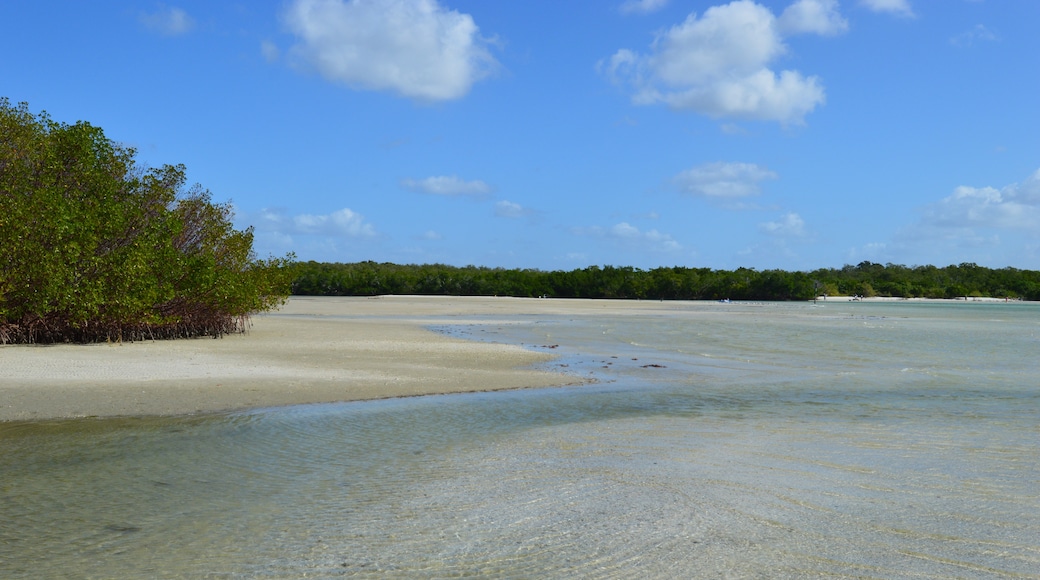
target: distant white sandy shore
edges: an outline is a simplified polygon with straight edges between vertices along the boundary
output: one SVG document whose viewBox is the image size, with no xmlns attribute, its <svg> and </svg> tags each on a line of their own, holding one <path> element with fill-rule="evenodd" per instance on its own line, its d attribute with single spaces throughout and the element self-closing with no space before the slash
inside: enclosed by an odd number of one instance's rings
<svg viewBox="0 0 1040 580">
<path fill-rule="evenodd" d="M 256 316 L 248 333 L 221 338 L 82 345 L 0 346 L 0 421 L 96 416 L 176 415 L 289 405 L 360 400 L 446 393 L 557 386 L 584 382 L 577 376 L 534 369 L 534 365 L 550 360 L 553 355 L 510 345 L 467 341 L 428 330 L 427 326 L 495 322 L 496 315 L 509 322 L 519 315 L 565 316 L 723 312 L 727 305 L 715 302 L 451 297 L 385 296 L 369 298 L 337 297 L 293 297 L 277 312 Z M 854 297 L 828 296 L 826 302 L 849 301 Z"/>
<path fill-rule="evenodd" d="M 875 296 L 871 297 L 853 296 L 818 296 L 817 301 L 860 301 L 869 302 L 873 301 L 896 302 L 930 302 L 945 303 L 961 301 L 962 302 L 1017 302 L 1021 300 L 1014 298 L 976 297 L 958 297 L 951 299 L 921 298 L 887 297 Z"/>
</svg>

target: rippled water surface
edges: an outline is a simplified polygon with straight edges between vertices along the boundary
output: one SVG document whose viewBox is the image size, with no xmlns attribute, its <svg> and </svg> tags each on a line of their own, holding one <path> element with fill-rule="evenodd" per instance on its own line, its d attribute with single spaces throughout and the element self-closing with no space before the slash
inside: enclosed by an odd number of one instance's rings
<svg viewBox="0 0 1040 580">
<path fill-rule="evenodd" d="M 205 417 L 0 423 L 0 577 L 459 577 L 713 577 L 1040 578 L 1040 306 L 1028 304 L 831 303 L 817 307 L 801 304 L 690 305 L 690 311 L 654 316 L 516 318 L 521 324 L 462 325 L 443 330 L 481 340 L 518 343 L 560 354 L 549 367 L 598 380 L 587 386 L 275 409 Z"/>
</svg>

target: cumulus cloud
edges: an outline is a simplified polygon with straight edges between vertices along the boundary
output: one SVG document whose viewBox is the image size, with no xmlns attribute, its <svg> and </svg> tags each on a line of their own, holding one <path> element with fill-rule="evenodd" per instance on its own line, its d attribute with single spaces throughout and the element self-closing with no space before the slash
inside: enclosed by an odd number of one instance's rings
<svg viewBox="0 0 1040 580">
<path fill-rule="evenodd" d="M 773 71 L 772 63 L 788 52 L 782 35 L 800 33 L 837 34 L 847 26 L 832 0 L 800 0 L 788 8 L 779 21 L 769 9 L 750 0 L 738 0 L 725 5 L 711 7 L 700 16 L 692 12 L 685 21 L 658 34 L 647 55 L 623 48 L 599 64 L 599 70 L 614 82 L 631 88 L 633 102 L 640 105 L 665 104 L 677 110 L 689 110 L 715 118 L 726 117 L 777 121 L 785 124 L 802 122 L 805 116 L 825 101 L 824 88 L 816 76 L 807 77 L 795 70 Z"/>
<path fill-rule="evenodd" d="M 1001 187 L 987 186 L 958 186 L 947 196 L 923 207 L 918 220 L 900 229 L 888 240 L 854 248 L 849 251 L 849 263 L 865 260 L 916 264 L 950 264 L 968 261 L 996 266 L 1037 267 L 1040 262 L 1040 168 L 1021 181 Z"/>
<path fill-rule="evenodd" d="M 890 247 L 902 254 L 918 255 L 921 262 L 946 262 L 975 261 L 979 263 L 1021 263 L 1028 256 L 1034 261 L 1039 258 L 1037 240 L 1040 236 L 1040 169 L 1020 182 L 998 188 L 990 186 L 959 186 L 948 196 L 925 207 L 919 221 L 903 229 L 894 236 Z"/>
<path fill-rule="evenodd" d="M 138 20 L 147 28 L 152 31 L 167 36 L 177 36 L 186 34 L 194 28 L 195 22 L 183 9 L 175 7 L 168 7 L 164 5 L 159 5 L 158 9 L 153 12 L 141 13 Z"/>
<path fill-rule="evenodd" d="M 481 180 L 466 181 L 456 176 L 432 176 L 421 180 L 405 179 L 401 181 L 401 185 L 405 188 L 416 192 L 436 195 L 453 196 L 483 196 L 491 193 L 494 189 L 489 185 Z"/>
<path fill-rule="evenodd" d="M 286 215 L 284 211 L 275 209 L 265 209 L 261 211 L 256 221 L 255 226 L 258 231 L 276 233 L 284 236 L 299 235 L 319 235 L 358 238 L 369 238 L 377 235 L 374 227 L 365 221 L 362 215 L 347 208 L 343 208 L 329 214 L 308 214 Z"/>
<path fill-rule="evenodd" d="M 653 251 L 670 252 L 681 250 L 682 246 L 671 236 L 654 229 L 644 232 L 626 222 L 621 222 L 609 228 L 596 227 L 586 228 L 577 228 L 573 230 L 577 235 L 588 236 L 610 239 L 624 246 L 632 246 Z"/>
<path fill-rule="evenodd" d="M 1040 170 L 1037 171 L 1020 183 L 1009 185 L 1002 188 L 961 186 L 956 188 L 951 195 L 925 209 L 923 223 L 928 226 L 951 229 L 975 229 L 982 228 L 1002 230 L 1018 230 L 1037 231 L 1040 227 Z"/>
<path fill-rule="evenodd" d="M 624 14 L 640 13 L 644 14 L 654 12 L 661 9 L 668 4 L 668 0 L 626 0 L 619 8 L 620 12 Z"/>
<path fill-rule="evenodd" d="M 684 171 L 673 178 L 673 183 L 681 193 L 721 200 L 731 200 L 756 195 L 760 190 L 760 182 L 777 178 L 776 173 L 755 164 L 715 162 L 701 165 Z"/>
<path fill-rule="evenodd" d="M 824 35 L 838 35 L 848 30 L 848 22 L 839 12 L 837 0 L 798 0 L 785 9 L 778 20 L 777 24 L 781 32 L 788 34 L 810 33 Z"/>
<path fill-rule="evenodd" d="M 860 0 L 860 3 L 869 9 L 875 12 L 889 13 L 895 15 L 905 17 L 913 17 L 914 13 L 908 0 Z"/>
<path fill-rule="evenodd" d="M 406 97 L 424 101 L 441 101 L 461 98 L 469 92 L 473 84 L 488 75 L 497 65 L 472 16 L 443 8 L 436 0 L 293 0 L 285 14 L 285 20 L 299 42 L 289 50 L 294 61 L 315 69 L 325 78 L 358 89 L 395 92 Z"/>
<path fill-rule="evenodd" d="M 781 237 L 802 237 L 806 234 L 804 221 L 797 213 L 789 212 L 780 217 L 778 220 L 767 222 L 760 224 L 760 229 L 769 235 Z"/>
</svg>

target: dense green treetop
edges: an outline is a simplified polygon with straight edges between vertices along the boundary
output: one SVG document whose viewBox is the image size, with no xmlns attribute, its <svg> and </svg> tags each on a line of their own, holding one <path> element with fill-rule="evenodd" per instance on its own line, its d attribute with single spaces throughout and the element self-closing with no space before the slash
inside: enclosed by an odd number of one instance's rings
<svg viewBox="0 0 1040 580">
<path fill-rule="evenodd" d="M 197 185 L 187 189 L 184 165 L 145 168 L 135 162 L 136 151 L 107 139 L 101 129 L 84 122 L 69 124 L 55 122 L 44 113 L 35 116 L 24 102 L 13 107 L 7 99 L 0 99 L 0 343 L 113 340 L 212 335 L 243 330 L 250 314 L 278 306 L 288 294 L 292 278 L 291 257 L 257 260 L 252 250 L 252 229 L 234 230 L 231 205 L 214 203 L 209 192 Z"/>
<path fill-rule="evenodd" d="M 364 296 L 383 294 L 540 296 L 588 298 L 715 300 L 807 300 L 819 295 L 951 298 L 978 296 L 1040 300 L 1040 272 L 1010 268 L 990 269 L 968 263 L 944 267 L 885 265 L 866 262 L 837 269 L 821 269 L 810 272 L 794 272 L 740 268 L 732 271 L 684 267 L 666 267 L 644 270 L 629 267 L 595 266 L 569 271 L 513 270 L 469 266 L 460 268 L 446 265 L 400 265 L 370 262 L 343 264 L 307 262 L 299 264 L 292 292 L 299 295 Z"/>
</svg>

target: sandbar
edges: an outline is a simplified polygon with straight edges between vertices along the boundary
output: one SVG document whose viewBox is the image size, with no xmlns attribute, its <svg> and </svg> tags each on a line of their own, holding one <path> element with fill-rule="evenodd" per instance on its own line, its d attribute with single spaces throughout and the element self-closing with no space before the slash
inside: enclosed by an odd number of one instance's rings
<svg viewBox="0 0 1040 580">
<path fill-rule="evenodd" d="M 224 337 L 108 344 L 0 345 L 0 421 L 37 420 L 83 417 L 182 415 L 303 404 L 339 402 L 411 396 L 583 384 L 589 380 L 546 364 L 553 358 L 551 351 L 514 345 L 470 341 L 433 331 L 431 327 L 476 324 L 515 324 L 552 317 L 656 315 L 690 311 L 728 313 L 727 305 L 711 302 L 514 298 L 508 297 L 383 296 L 375 297 L 292 297 L 279 310 L 254 316 L 248 332 Z M 830 301 L 848 301 L 849 297 L 830 297 Z"/>
<path fill-rule="evenodd" d="M 0 421 L 36 420 L 81 417 L 181 415 L 300 404 L 336 402 L 448 393 L 572 385 L 584 382 L 576 376 L 534 368 L 552 359 L 552 355 L 513 345 L 469 341 L 432 331 L 431 326 L 474 323 L 525 313 L 551 313 L 569 303 L 568 310 L 580 305 L 568 301 L 487 297 L 483 298 L 390 296 L 366 298 L 344 297 L 293 297 L 279 310 L 254 316 L 248 332 L 224 337 L 101 344 L 0 345 Z"/>
<path fill-rule="evenodd" d="M 128 342 L 107 344 L 0 345 L 0 421 L 37 420 L 83 417 L 148 416 L 181 415 L 303 404 L 338 402 L 436 394 L 573 385 L 587 382 L 581 377 L 535 367 L 552 359 L 552 354 L 512 345 L 470 341 L 431 331 L 430 327 L 463 324 L 516 323 L 518 314 L 536 316 L 643 313 L 680 308 L 679 304 L 631 301 L 474 297 L 381 296 L 377 297 L 292 297 L 279 310 L 254 316 L 248 332 L 219 338 Z"/>
</svg>

